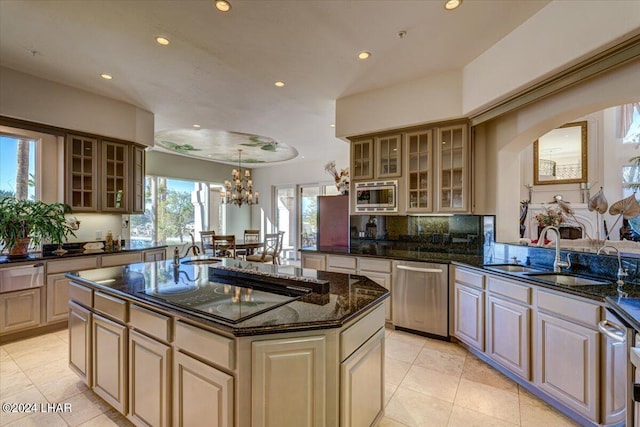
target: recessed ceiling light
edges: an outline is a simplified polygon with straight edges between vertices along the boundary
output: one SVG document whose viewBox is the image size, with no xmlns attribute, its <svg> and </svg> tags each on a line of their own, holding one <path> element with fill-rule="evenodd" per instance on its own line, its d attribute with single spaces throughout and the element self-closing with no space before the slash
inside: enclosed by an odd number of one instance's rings
<svg viewBox="0 0 640 427">
<path fill-rule="evenodd" d="M 445 0 L 444 7 L 447 10 L 452 10 L 457 8 L 461 5 L 462 1 L 463 0 Z"/>
<path fill-rule="evenodd" d="M 231 5 L 228 1 L 224 0 L 216 0 L 215 2 L 215 6 L 218 10 L 222 12 L 226 12 L 230 11 L 231 7 Z"/>
<path fill-rule="evenodd" d="M 286 84 L 282 81 L 276 81 L 274 84 L 275 86 L 280 87 L 284 87 L 285 85 Z"/>
<path fill-rule="evenodd" d="M 106 80 L 110 80 L 113 79 L 113 76 L 107 73 L 104 73 L 100 74 L 101 77 Z"/>
<path fill-rule="evenodd" d="M 370 58 L 371 54 L 372 53 L 365 51 L 361 51 L 363 52 L 358 53 L 358 59 L 362 60 L 366 60 L 366 59 Z"/>
<path fill-rule="evenodd" d="M 197 124 L 193 124 L 193 128 L 198 129 L 202 128 L 201 127 L 201 125 Z"/>
<path fill-rule="evenodd" d="M 170 44 L 170 41 L 165 37 L 161 36 L 157 36 L 155 39 L 158 44 L 165 46 Z"/>
</svg>

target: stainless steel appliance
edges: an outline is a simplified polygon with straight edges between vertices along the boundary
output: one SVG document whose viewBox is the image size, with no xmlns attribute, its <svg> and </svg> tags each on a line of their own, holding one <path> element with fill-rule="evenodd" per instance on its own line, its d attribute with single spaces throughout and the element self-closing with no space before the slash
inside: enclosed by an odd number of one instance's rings
<svg viewBox="0 0 640 427">
<path fill-rule="evenodd" d="M 35 263 L 33 264 L 22 264 L 9 266 L 0 268 L 0 293 L 10 292 L 20 290 L 28 289 L 43 286 L 44 282 L 44 263 Z"/>
<path fill-rule="evenodd" d="M 392 317 L 394 326 L 398 328 L 404 328 L 424 333 L 433 336 L 448 339 L 449 335 L 448 325 L 449 309 L 448 265 L 435 263 L 401 261 L 394 264 L 394 284 L 392 292 Z"/>
<path fill-rule="evenodd" d="M 355 212 L 365 213 L 378 212 L 398 212 L 397 194 L 398 180 L 391 180 L 389 181 L 382 181 L 360 182 L 355 183 Z"/>
<path fill-rule="evenodd" d="M 630 404 L 628 391 L 630 382 L 631 367 L 629 363 L 629 344 L 633 337 L 633 330 L 629 328 L 626 322 L 610 310 L 606 310 L 605 320 L 599 321 L 598 328 L 603 335 L 603 355 L 602 395 L 602 425 L 608 426 L 619 425 L 630 425 L 626 408 Z"/>
</svg>

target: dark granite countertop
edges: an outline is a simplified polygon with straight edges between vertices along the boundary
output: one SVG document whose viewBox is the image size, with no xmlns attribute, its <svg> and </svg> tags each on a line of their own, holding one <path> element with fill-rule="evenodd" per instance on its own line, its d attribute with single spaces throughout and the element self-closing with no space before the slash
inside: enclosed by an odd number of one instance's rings
<svg viewBox="0 0 640 427">
<path fill-rule="evenodd" d="M 383 248 L 375 254 L 367 254 L 344 247 L 322 247 L 316 250 L 306 249 L 300 252 L 307 253 L 316 253 L 351 256 L 362 256 L 400 260 L 448 263 L 468 267 L 476 268 L 495 275 L 525 282 L 542 287 L 590 299 L 604 303 L 608 297 L 618 297 L 617 287 L 614 281 L 609 278 L 585 274 L 580 274 L 581 277 L 600 279 L 610 284 L 606 285 L 580 286 L 570 286 L 553 283 L 535 278 L 535 276 L 528 276 L 524 273 L 503 272 L 485 266 L 491 264 L 507 264 L 507 261 L 496 260 L 491 256 L 472 255 L 431 252 L 405 251 Z M 623 290 L 628 293 L 629 297 L 640 297 L 640 285 L 633 283 L 625 283 Z M 542 271 L 553 271 L 552 267 L 542 264 L 536 265 L 534 257 L 532 266 Z"/>
<path fill-rule="evenodd" d="M 303 287 L 305 277 L 315 281 L 329 281 L 329 293 L 320 293 L 312 292 L 299 299 L 235 324 L 180 307 L 153 297 L 154 290 L 182 286 L 186 288 L 205 287 L 216 280 L 209 268 L 214 264 L 181 264 L 174 270 L 173 260 L 132 264 L 125 266 L 83 271 L 66 274 L 69 278 L 92 288 L 146 304 L 180 317 L 223 330 L 237 336 L 245 336 L 318 329 L 337 328 L 380 302 L 389 296 L 389 291 L 366 277 L 361 276 L 304 269 L 295 267 L 248 263 L 225 258 L 220 265 L 237 266 L 263 273 L 294 276 Z M 243 283 L 242 279 L 238 279 L 240 287 Z"/>
<path fill-rule="evenodd" d="M 21 258 L 9 258 L 5 255 L 0 255 L 0 265 L 12 264 L 15 263 L 28 262 L 63 259 L 75 257 L 104 255 L 120 253 L 141 251 L 153 249 L 165 248 L 167 245 L 153 242 L 130 241 L 118 251 L 107 251 L 103 250 L 91 251 L 87 251 L 82 248 L 83 243 L 75 244 L 65 244 L 64 247 L 69 249 L 67 253 L 61 255 L 57 255 L 47 251 L 29 253 L 27 257 Z"/>
</svg>

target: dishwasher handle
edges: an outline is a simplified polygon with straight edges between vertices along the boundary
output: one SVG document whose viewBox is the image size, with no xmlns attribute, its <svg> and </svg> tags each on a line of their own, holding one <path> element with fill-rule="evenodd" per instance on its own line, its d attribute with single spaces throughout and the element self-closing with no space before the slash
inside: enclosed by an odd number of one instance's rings
<svg viewBox="0 0 640 427">
<path fill-rule="evenodd" d="M 626 342 L 626 329 L 619 325 L 608 320 L 603 320 L 598 323 L 598 327 L 599 331 L 614 341 L 621 343 Z"/>
<path fill-rule="evenodd" d="M 416 272 L 427 273 L 442 273 L 443 271 L 442 269 L 434 268 L 422 268 L 403 265 L 397 265 L 398 270 L 404 270 Z"/>
</svg>

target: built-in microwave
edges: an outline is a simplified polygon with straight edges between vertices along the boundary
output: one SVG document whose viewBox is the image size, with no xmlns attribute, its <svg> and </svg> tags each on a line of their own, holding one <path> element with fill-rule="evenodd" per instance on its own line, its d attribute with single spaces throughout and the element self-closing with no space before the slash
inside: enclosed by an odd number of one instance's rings
<svg viewBox="0 0 640 427">
<path fill-rule="evenodd" d="M 397 194 L 398 180 L 392 180 L 390 181 L 355 182 L 355 212 L 367 213 L 374 212 L 398 212 Z"/>
</svg>

